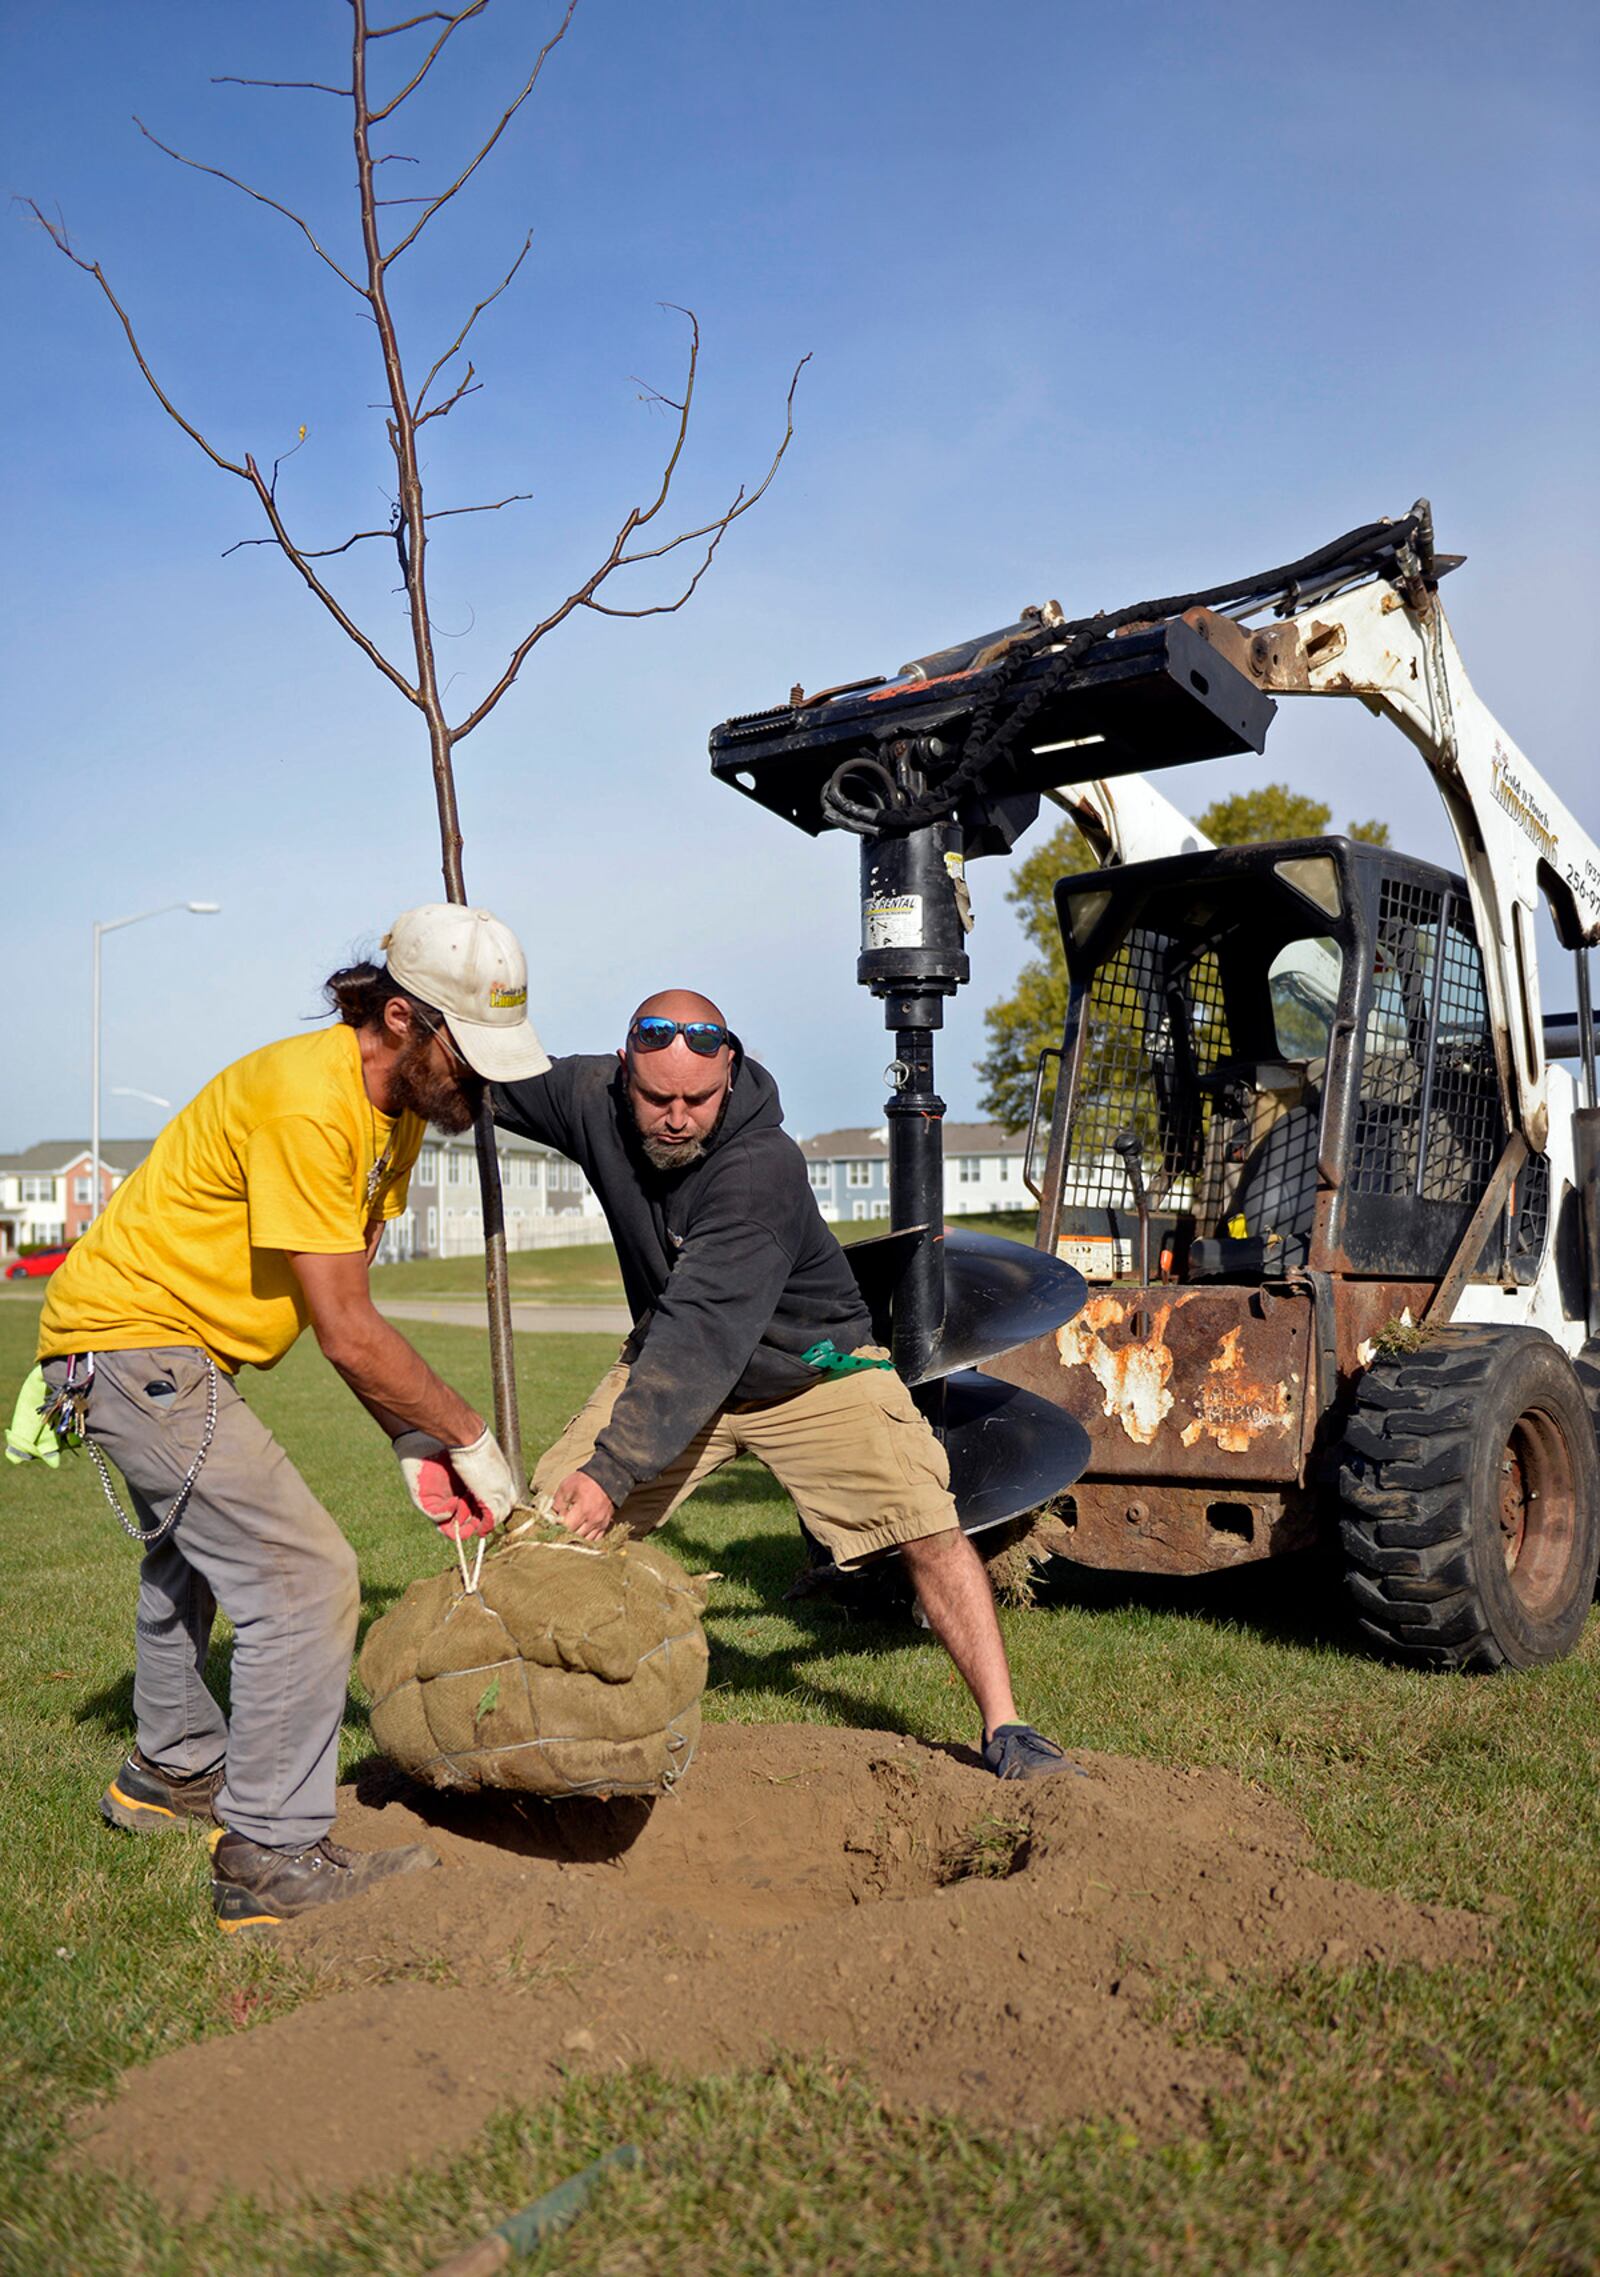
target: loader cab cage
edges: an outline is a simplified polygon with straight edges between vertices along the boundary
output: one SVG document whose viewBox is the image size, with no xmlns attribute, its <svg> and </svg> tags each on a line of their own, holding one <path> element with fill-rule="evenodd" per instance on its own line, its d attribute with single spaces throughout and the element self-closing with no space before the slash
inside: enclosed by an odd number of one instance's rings
<svg viewBox="0 0 1600 2277">
<path fill-rule="evenodd" d="M 1183 1279 L 1270 1277 L 1305 1268 L 1397 1279 L 1437 1277 L 1494 1172 L 1507 1129 L 1478 942 L 1464 884 L 1436 867 L 1336 837 L 1214 850 L 1062 880 L 1055 891 L 1070 984 L 1056 1127 L 1061 1236 L 1098 1243 L 1113 1269 L 1133 1269 L 1140 1189 L 1146 1200 L 1148 1257 Z M 1516 1225 L 1496 1230 L 1482 1267 L 1498 1272 L 1509 1236 L 1520 1279 L 1543 1244 L 1549 1169 L 1538 1156 L 1522 1176 Z"/>
</svg>

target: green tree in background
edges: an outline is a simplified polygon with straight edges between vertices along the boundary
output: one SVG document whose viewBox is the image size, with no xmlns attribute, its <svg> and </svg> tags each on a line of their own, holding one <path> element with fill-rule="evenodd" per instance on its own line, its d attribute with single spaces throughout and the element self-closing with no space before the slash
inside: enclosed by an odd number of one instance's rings
<svg viewBox="0 0 1600 2277">
<path fill-rule="evenodd" d="M 1066 1014 L 1067 973 L 1052 895 L 1057 879 L 1095 867 L 1094 860 L 1075 824 L 1067 818 L 1016 869 L 1006 898 L 1018 911 L 1033 953 L 1020 972 L 1014 991 L 985 1012 L 988 1047 L 977 1067 L 984 1086 L 980 1099 L 982 1110 L 1011 1131 L 1025 1127 L 1030 1115 L 1038 1053 L 1045 1045 L 1059 1042 Z M 1319 836 L 1327 831 L 1333 810 L 1327 804 L 1277 783 L 1217 799 L 1196 818 L 1199 829 L 1220 846 Z M 1345 835 L 1380 846 L 1389 843 L 1388 825 L 1378 819 L 1348 823 Z"/>
</svg>

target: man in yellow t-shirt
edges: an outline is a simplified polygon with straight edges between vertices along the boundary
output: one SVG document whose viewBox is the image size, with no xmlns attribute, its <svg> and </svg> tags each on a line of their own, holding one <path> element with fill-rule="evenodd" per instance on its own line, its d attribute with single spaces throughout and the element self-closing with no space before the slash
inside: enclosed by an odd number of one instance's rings
<svg viewBox="0 0 1600 2277">
<path fill-rule="evenodd" d="M 79 1398 L 88 1437 L 126 1479 L 143 1553 L 136 1632 L 136 1744 L 99 1806 L 108 1823 L 136 1832 L 213 1821 L 213 1905 L 225 1930 L 278 1921 L 437 1861 L 423 1846 L 358 1855 L 332 1843 L 337 1746 L 359 1609 L 357 1566 L 348 1542 L 234 1387 L 241 1367 L 271 1368 L 309 1324 L 329 1361 L 391 1438 L 412 1501 L 455 1539 L 488 1532 L 514 1505 L 517 1483 L 489 1427 L 373 1307 L 367 1274 L 386 1219 L 398 1215 L 427 1125 L 459 1134 L 473 1124 L 488 1083 L 536 1076 L 549 1064 L 526 1017 L 526 964 L 515 934 L 485 911 L 433 904 L 402 915 L 383 942 L 387 961 L 335 972 L 325 991 L 338 1025 L 267 1046 L 226 1068 L 169 1125 L 51 1281 L 38 1346 L 49 1390 Z M 209 1692 L 203 1670 L 218 1605 L 235 1627 L 230 1719 Z"/>
</svg>

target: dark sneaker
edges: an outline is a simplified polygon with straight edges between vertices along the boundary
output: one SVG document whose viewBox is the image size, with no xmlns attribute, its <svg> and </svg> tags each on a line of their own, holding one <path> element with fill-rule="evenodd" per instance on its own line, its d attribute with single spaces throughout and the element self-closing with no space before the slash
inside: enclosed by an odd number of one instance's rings
<svg viewBox="0 0 1600 2277">
<path fill-rule="evenodd" d="M 983 1744 L 982 1752 L 984 1764 L 999 1778 L 1009 1780 L 1031 1779 L 1065 1772 L 1081 1777 L 1088 1776 L 1080 1767 L 1070 1762 L 1061 1747 L 1031 1726 L 1024 1724 L 1006 1724 L 997 1727 Z"/>
<path fill-rule="evenodd" d="M 221 1762 L 206 1771 L 194 1774 L 177 1773 L 148 1760 L 136 1747 L 113 1777 L 99 1802 L 100 1815 L 109 1825 L 138 1834 L 166 1831 L 186 1821 L 213 1822 L 213 1802 L 223 1783 L 224 1768 Z"/>
<path fill-rule="evenodd" d="M 421 1844 L 358 1854 L 326 1838 L 300 1849 L 279 1849 L 259 1844 L 234 1831 L 220 1828 L 212 1839 L 212 1903 L 220 1927 L 227 1932 L 277 1925 L 322 1905 L 361 1895 L 381 1882 L 439 1865 L 435 1854 Z"/>
</svg>

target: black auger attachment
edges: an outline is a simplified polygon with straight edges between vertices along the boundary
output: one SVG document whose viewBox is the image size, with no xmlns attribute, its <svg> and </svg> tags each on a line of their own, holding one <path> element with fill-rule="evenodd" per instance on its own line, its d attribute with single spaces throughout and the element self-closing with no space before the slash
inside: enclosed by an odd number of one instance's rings
<svg viewBox="0 0 1600 2277">
<path fill-rule="evenodd" d="M 721 724 L 710 737 L 713 773 L 812 836 L 839 827 L 861 839 L 862 936 L 857 978 L 882 1000 L 895 1051 L 888 1072 L 890 1232 L 846 1249 L 883 1341 L 946 1446 L 962 1528 L 974 1534 L 1035 1509 L 1079 1478 L 1091 1445 L 1082 1425 L 1058 1406 L 978 1371 L 982 1365 L 1067 1323 L 1085 1302 L 1085 1282 L 1075 1270 L 1033 1248 L 943 1225 L 943 1103 L 934 1084 L 934 1041 L 946 998 L 969 978 L 967 859 L 1008 850 L 1036 818 L 1043 790 L 1058 783 L 1262 748 L 1275 705 L 1215 644 L 1239 646 L 1233 627 L 1178 612 L 1205 594 L 1066 625 L 1053 604 L 992 635 L 922 659 L 894 680 L 865 681 Z"/>
</svg>

